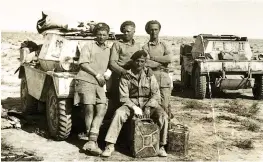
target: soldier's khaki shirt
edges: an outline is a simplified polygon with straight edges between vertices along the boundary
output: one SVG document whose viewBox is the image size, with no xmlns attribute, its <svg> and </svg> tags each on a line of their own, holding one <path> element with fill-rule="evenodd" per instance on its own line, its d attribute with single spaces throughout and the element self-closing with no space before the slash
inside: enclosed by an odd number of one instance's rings
<svg viewBox="0 0 263 162">
<path fill-rule="evenodd" d="M 168 73 L 169 69 L 168 68 L 169 65 L 172 61 L 172 53 L 169 46 L 165 43 L 164 42 L 159 40 L 157 43 L 151 42 L 150 41 L 142 47 L 151 57 L 152 55 L 152 59 L 147 61 L 147 66 L 153 69 L 154 70 L 154 74 L 157 80 L 160 87 L 161 88 L 167 88 L 171 87 L 171 83 L 172 84 Z M 166 71 L 161 71 L 164 70 Z"/>
<path fill-rule="evenodd" d="M 148 107 L 156 108 L 159 106 L 160 100 L 160 93 L 159 86 L 155 77 L 152 73 L 150 69 L 146 68 L 142 71 L 142 72 L 140 77 L 138 78 L 133 74 L 131 70 L 129 70 L 127 74 L 123 75 L 120 80 L 119 90 L 120 92 L 120 102 L 127 106 L 131 108 L 135 105 L 141 108 Z"/>
<path fill-rule="evenodd" d="M 125 67 L 128 67 L 131 60 L 130 59 L 133 54 L 141 48 L 139 43 L 136 43 L 133 39 L 132 43 L 126 42 L 122 41 L 124 40 L 119 40 L 119 41 L 114 43 L 111 48 L 110 62 L 109 63 L 111 70 L 112 70 L 118 74 L 119 74 L 127 68 Z"/>
<path fill-rule="evenodd" d="M 100 74 L 104 74 L 106 71 L 108 67 L 109 60 L 110 54 L 110 47 L 108 47 L 105 43 L 103 46 L 99 46 L 99 44 L 95 41 L 87 43 L 80 49 L 79 65 L 84 63 L 88 63 L 90 67 L 98 73 Z M 76 79 L 77 79 L 89 82 L 89 83 L 98 84 L 96 78 L 87 72 L 81 69 L 80 69 L 77 75 L 76 74 Z"/>
<path fill-rule="evenodd" d="M 153 68 L 167 68 L 169 64 L 172 60 L 172 53 L 169 46 L 165 43 L 162 41 L 158 40 L 158 42 L 157 43 L 151 42 L 150 41 L 141 48 L 146 51 L 149 55 L 153 57 L 153 60 L 148 61 L 147 66 Z"/>
</svg>

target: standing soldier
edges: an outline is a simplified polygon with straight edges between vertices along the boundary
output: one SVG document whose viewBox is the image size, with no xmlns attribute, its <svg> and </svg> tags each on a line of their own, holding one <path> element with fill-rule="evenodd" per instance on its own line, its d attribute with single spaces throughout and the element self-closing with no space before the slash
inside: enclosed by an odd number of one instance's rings
<svg viewBox="0 0 263 162">
<path fill-rule="evenodd" d="M 121 75 L 126 74 L 129 67 L 131 61 L 130 58 L 134 53 L 140 49 L 140 44 L 136 43 L 134 39 L 133 38 L 135 31 L 135 23 L 131 21 L 126 21 L 121 24 L 120 29 L 120 30 L 123 34 L 123 36 L 121 40 L 113 44 L 111 50 L 110 63 L 109 61 L 110 68 L 112 71 L 112 76 L 111 74 L 112 80 L 112 86 L 110 91 L 112 100 L 114 103 L 114 108 L 120 107 L 119 102 L 119 80 Z"/>
<path fill-rule="evenodd" d="M 94 27 L 94 32 L 96 35 L 95 41 L 86 44 L 81 48 L 79 61 L 80 69 L 76 77 L 74 100 L 74 104 L 80 104 L 84 110 L 86 131 L 86 135 L 89 141 L 84 145 L 83 149 L 95 155 L 98 155 L 102 153 L 101 149 L 98 147 L 97 140 L 101 124 L 106 112 L 106 99 L 105 92 L 103 88 L 105 81 L 104 74 L 107 69 L 110 55 L 110 49 L 105 43 L 109 36 L 109 26 L 104 23 L 99 23 Z"/>
<path fill-rule="evenodd" d="M 171 116 L 171 111 L 169 105 L 170 98 L 171 94 L 171 84 L 172 84 L 171 80 L 169 76 L 169 71 L 168 66 L 172 61 L 172 54 L 169 47 L 163 42 L 159 40 L 159 33 L 161 28 L 161 24 L 157 21 L 153 20 L 148 22 L 147 23 L 145 27 L 146 32 L 150 35 L 150 39 L 148 43 L 143 46 L 143 50 L 144 50 L 148 53 L 150 58 L 148 61 L 147 66 L 151 67 L 155 76 L 160 87 L 161 99 L 161 104 L 169 116 L 170 118 Z"/>
</svg>

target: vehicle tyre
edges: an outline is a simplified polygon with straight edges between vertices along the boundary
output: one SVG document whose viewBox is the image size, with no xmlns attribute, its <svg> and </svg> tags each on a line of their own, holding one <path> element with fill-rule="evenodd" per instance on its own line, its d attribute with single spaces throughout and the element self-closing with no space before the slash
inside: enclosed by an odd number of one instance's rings
<svg viewBox="0 0 263 162">
<path fill-rule="evenodd" d="M 25 114 L 31 114 L 36 112 L 37 108 L 37 99 L 36 99 L 30 95 L 29 95 L 28 91 L 28 87 L 25 75 L 24 77 L 21 78 L 20 92 L 21 106 L 21 111 Z"/>
<path fill-rule="evenodd" d="M 206 95 L 207 83 L 206 77 L 205 75 L 201 75 L 200 72 L 200 68 L 198 67 L 196 68 L 195 69 L 194 74 L 192 80 L 193 78 L 194 88 L 194 97 L 198 99 L 204 99 Z"/>
<path fill-rule="evenodd" d="M 263 76 L 261 75 L 256 75 L 255 79 L 255 83 L 253 88 L 252 89 L 253 94 L 254 98 L 258 100 L 262 100 L 263 98 Z"/>
<path fill-rule="evenodd" d="M 38 101 L 38 104 L 37 109 L 39 113 L 44 113 L 46 108 L 46 103 L 44 102 Z"/>
<path fill-rule="evenodd" d="M 184 88 L 188 88 L 190 85 L 190 76 L 185 70 L 183 64 L 181 67 L 181 84 L 183 87 Z"/>
<path fill-rule="evenodd" d="M 61 99 L 57 97 L 55 89 L 53 85 L 52 86 L 48 92 L 46 106 L 46 112 L 48 127 L 49 132 L 51 136 L 57 140 L 62 140 L 66 139 L 69 135 L 71 131 L 72 123 L 71 115 L 72 109 L 73 104 L 71 99 Z"/>
</svg>

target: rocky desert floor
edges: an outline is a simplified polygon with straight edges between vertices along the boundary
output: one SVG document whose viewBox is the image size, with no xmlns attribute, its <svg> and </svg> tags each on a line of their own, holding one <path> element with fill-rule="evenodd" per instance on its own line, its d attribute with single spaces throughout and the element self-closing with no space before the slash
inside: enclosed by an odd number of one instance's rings
<svg viewBox="0 0 263 162">
<path fill-rule="evenodd" d="M 165 41 L 171 46 L 177 61 L 174 64 L 174 88 L 171 100 L 172 112 L 177 120 L 184 125 L 188 126 L 190 134 L 188 143 L 189 147 L 187 156 L 180 156 L 171 152 L 167 158 L 162 158 L 156 157 L 137 159 L 130 156 L 128 152 L 120 146 L 117 147 L 117 151 L 109 158 L 96 157 L 86 154 L 81 149 L 85 142 L 77 138 L 76 133 L 72 132 L 71 136 L 65 141 L 55 141 L 50 138 L 47 132 L 47 127 L 45 113 L 40 113 L 28 116 L 19 116 L 22 126 L 21 128 L 16 128 L 1 129 L 1 160 L 47 160 L 72 161 L 74 160 L 115 161 L 173 161 L 177 160 L 202 161 L 263 161 L 263 101 L 258 101 L 253 99 L 251 90 L 226 91 L 214 96 L 210 99 L 199 100 L 191 99 L 191 90 L 183 90 L 180 85 L 179 47 L 181 43 L 190 42 L 192 38 L 165 37 L 160 38 Z M 31 40 L 41 44 L 43 39 L 40 35 L 32 33 L 22 32 L 17 33 L 2 33 L 1 44 L 1 108 L 2 112 L 14 111 L 19 115 L 20 105 L 20 80 L 17 73 L 13 74 L 19 66 L 19 48 L 21 43 L 25 40 Z M 251 45 L 255 53 L 263 53 L 263 40 L 250 40 Z M 147 41 L 147 37 L 136 37 L 136 40 L 143 44 Z M 3 117 L 1 121 L 2 126 L 6 121 Z"/>
</svg>

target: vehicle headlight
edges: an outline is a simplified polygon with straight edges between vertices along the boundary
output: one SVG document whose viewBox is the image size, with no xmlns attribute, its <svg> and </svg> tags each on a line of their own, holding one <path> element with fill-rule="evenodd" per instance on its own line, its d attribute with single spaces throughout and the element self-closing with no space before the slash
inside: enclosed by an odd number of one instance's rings
<svg viewBox="0 0 263 162">
<path fill-rule="evenodd" d="M 73 66 L 73 58 L 72 58 L 68 56 L 64 57 L 63 57 L 60 62 L 60 66 L 63 70 L 68 71 L 72 70 Z"/>
</svg>

